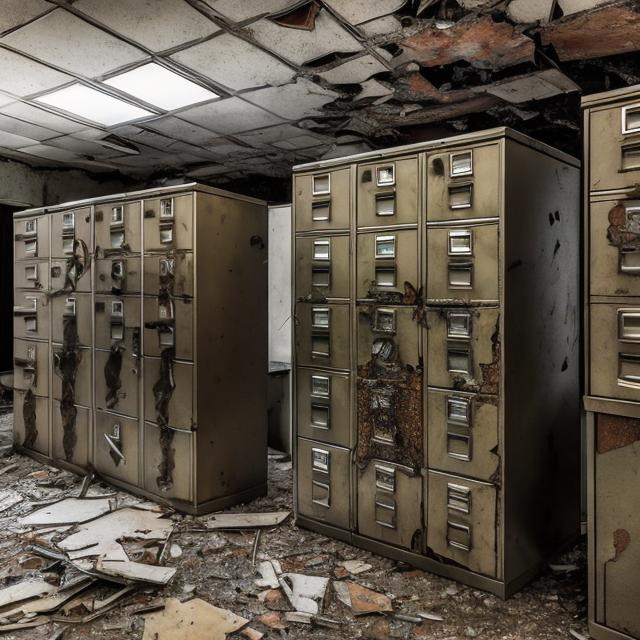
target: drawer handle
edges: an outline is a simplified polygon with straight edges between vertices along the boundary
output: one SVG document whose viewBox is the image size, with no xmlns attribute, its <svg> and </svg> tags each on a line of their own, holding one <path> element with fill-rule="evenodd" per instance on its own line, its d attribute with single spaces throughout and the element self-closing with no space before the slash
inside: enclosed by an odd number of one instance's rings
<svg viewBox="0 0 640 640">
<path fill-rule="evenodd" d="M 453 210 L 459 209 L 472 208 L 473 184 L 471 183 L 467 183 L 465 184 L 457 184 L 449 186 L 448 190 L 449 196 L 449 208 Z"/>
<path fill-rule="evenodd" d="M 311 402 L 310 410 L 311 418 L 311 426 L 318 429 L 329 430 L 330 428 L 330 406 L 327 404 L 321 404 L 317 402 Z"/>
<path fill-rule="evenodd" d="M 621 273 L 634 275 L 636 274 L 640 274 L 640 250 L 628 250 L 622 249 L 620 253 L 619 269 Z"/>
<path fill-rule="evenodd" d="M 396 212 L 396 196 L 395 191 L 389 191 L 375 194 L 375 211 L 377 216 L 393 216 Z"/>
<path fill-rule="evenodd" d="M 640 143 L 624 145 L 621 148 L 621 166 L 623 171 L 635 170 L 640 168 Z"/>
<path fill-rule="evenodd" d="M 331 202 L 327 199 L 312 201 L 311 209 L 312 217 L 312 221 L 317 222 L 329 222 L 331 215 Z"/>
<path fill-rule="evenodd" d="M 618 340 L 625 342 L 640 342 L 640 309 L 618 309 Z"/>
<path fill-rule="evenodd" d="M 473 262 L 469 260 L 459 261 L 461 260 L 450 259 L 448 262 L 448 287 L 451 289 L 471 289 L 473 286 Z"/>
<path fill-rule="evenodd" d="M 392 496 L 376 493 L 375 502 L 375 522 L 381 526 L 392 529 L 396 529 L 396 505 L 395 500 Z"/>
<path fill-rule="evenodd" d="M 632 386 L 640 386 L 640 354 L 626 353 L 618 353 L 619 369 L 618 379 L 621 384 L 628 384 Z"/>
<path fill-rule="evenodd" d="M 464 524 L 447 520 L 447 544 L 451 547 L 468 552 L 470 552 L 472 548 L 472 543 L 471 526 Z"/>
<path fill-rule="evenodd" d="M 447 350 L 447 362 L 448 372 L 454 373 L 471 374 L 471 349 L 469 345 L 460 345 L 449 342 Z"/>
</svg>

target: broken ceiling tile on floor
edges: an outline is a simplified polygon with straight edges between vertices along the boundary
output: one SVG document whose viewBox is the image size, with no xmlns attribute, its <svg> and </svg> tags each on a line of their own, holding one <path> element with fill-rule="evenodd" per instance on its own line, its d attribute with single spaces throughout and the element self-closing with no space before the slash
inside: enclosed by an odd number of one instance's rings
<svg viewBox="0 0 640 640">
<path fill-rule="evenodd" d="M 279 85 L 291 81 L 295 74 L 294 70 L 269 53 L 250 43 L 229 33 L 223 34 L 174 54 L 171 58 L 223 86 L 238 90 L 267 85 Z"/>
<path fill-rule="evenodd" d="M 0 589 L 0 608 L 29 599 L 43 596 L 54 593 L 58 590 L 58 587 L 49 583 L 42 579 L 26 579 L 18 583 Z"/>
<path fill-rule="evenodd" d="M 361 560 L 345 560 L 347 561 L 340 562 L 338 566 L 344 567 L 350 574 L 355 575 L 368 571 L 372 569 L 372 565 L 365 562 Z"/>
<path fill-rule="evenodd" d="M 322 610 L 322 606 L 329 581 L 328 578 L 291 573 L 286 573 L 279 577 L 279 582 L 281 587 L 287 598 L 296 611 L 316 615 Z"/>
<path fill-rule="evenodd" d="M 312 61 L 327 55 L 339 52 L 344 53 L 358 52 L 363 49 L 362 45 L 323 8 L 316 17 L 315 28 L 310 31 L 290 28 L 279 25 L 268 19 L 263 19 L 247 27 L 246 31 L 252 35 L 254 39 L 268 49 L 296 64 L 301 65 Z"/>
<path fill-rule="evenodd" d="M 152 565 L 124 560 L 117 560 L 97 559 L 94 570 L 101 574 L 122 578 L 136 582 L 142 582 L 154 584 L 165 585 L 169 583 L 174 576 L 177 570 L 175 567 L 171 567 Z"/>
<path fill-rule="evenodd" d="M 109 498 L 86 499 L 66 498 L 60 501 L 37 510 L 19 519 L 19 524 L 28 526 L 43 525 L 49 526 L 79 523 L 83 523 L 110 512 L 111 507 Z"/>
<path fill-rule="evenodd" d="M 354 25 L 358 25 L 364 22 L 390 14 L 400 9 L 406 2 L 406 0 L 325 0 L 327 5 L 348 22 Z"/>
<path fill-rule="evenodd" d="M 0 512 L 4 512 L 17 504 L 23 501 L 23 496 L 16 492 L 11 490 L 7 490 L 0 493 Z"/>
<path fill-rule="evenodd" d="M 267 560 L 259 563 L 256 568 L 262 578 L 253 580 L 259 588 L 267 588 L 276 589 L 279 587 L 278 574 L 281 573 L 281 567 L 278 561 Z"/>
<path fill-rule="evenodd" d="M 333 587 L 338 599 L 351 609 L 352 613 L 356 616 L 374 613 L 384 613 L 393 611 L 392 603 L 389 597 L 385 595 L 364 587 L 354 582 L 339 582 L 333 581 Z"/>
<path fill-rule="evenodd" d="M 556 4 L 556 0 L 511 0 L 507 7 L 507 13 L 512 20 L 519 23 L 533 23 L 537 22 L 546 23 L 551 19 L 554 8 Z"/>
<path fill-rule="evenodd" d="M 356 58 L 353 58 L 317 75 L 331 84 L 354 84 L 362 82 L 374 75 L 383 72 L 387 72 L 388 68 L 376 58 L 369 54 L 365 54 Z"/>
<path fill-rule="evenodd" d="M 216 514 L 212 516 L 206 521 L 205 525 L 207 529 L 246 529 L 277 526 L 286 520 L 290 513 L 289 511 L 281 511 L 279 512 L 257 513 L 226 513 Z"/>
<path fill-rule="evenodd" d="M 486 92 L 496 96 L 510 103 L 517 104 L 544 99 L 561 94 L 581 91 L 580 87 L 560 71 L 556 69 L 549 69 L 528 75 L 510 79 L 491 85 L 479 88 L 481 92 Z"/>
</svg>

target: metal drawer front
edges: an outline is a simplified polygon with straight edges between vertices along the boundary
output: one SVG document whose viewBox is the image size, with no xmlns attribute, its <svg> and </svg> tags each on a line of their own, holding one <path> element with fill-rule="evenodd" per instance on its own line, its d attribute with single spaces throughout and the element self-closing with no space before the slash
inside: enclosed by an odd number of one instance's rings
<svg viewBox="0 0 640 640">
<path fill-rule="evenodd" d="M 595 295 L 636 296 L 640 295 L 640 200 L 621 200 L 590 204 L 590 294 Z"/>
<path fill-rule="evenodd" d="M 102 411 L 96 411 L 95 442 L 95 466 L 98 472 L 118 479 L 136 486 L 139 480 L 139 421 Z"/>
<path fill-rule="evenodd" d="M 15 338 L 38 339 L 47 340 L 49 337 L 49 302 L 45 294 L 38 292 L 34 292 L 14 291 L 14 309 L 13 334 Z"/>
<path fill-rule="evenodd" d="M 95 286 L 96 293 L 117 295 L 130 294 L 137 294 L 141 292 L 141 258 L 132 256 L 114 256 L 110 258 L 99 259 L 94 262 L 96 275 Z"/>
<path fill-rule="evenodd" d="M 496 475 L 500 473 L 500 459 L 496 449 L 499 443 L 498 432 L 498 409 L 496 399 L 492 397 L 430 390 L 428 394 L 427 408 L 428 416 L 428 466 L 437 470 L 469 476 L 489 482 L 497 481 Z"/>
<path fill-rule="evenodd" d="M 53 342 L 63 344 L 66 336 L 68 345 L 74 342 L 73 334 L 77 332 L 78 345 L 90 347 L 92 343 L 92 323 L 91 294 L 87 293 L 61 294 L 51 298 L 52 328 L 51 337 Z"/>
<path fill-rule="evenodd" d="M 640 468 L 640 420 L 603 414 L 596 414 L 595 476 L 595 565 L 594 570 L 597 597 L 596 620 L 611 628 L 635 638 L 640 637 L 640 611 L 638 607 L 637 594 L 640 587 L 640 575 L 637 570 L 640 565 L 640 551 L 637 542 L 640 537 L 640 513 L 635 489 Z"/>
<path fill-rule="evenodd" d="M 95 295 L 95 348 L 109 350 L 112 346 L 119 345 L 123 347 L 128 355 L 134 357 L 141 354 L 141 342 L 140 298 L 134 297 L 118 297 L 106 295 Z"/>
<path fill-rule="evenodd" d="M 174 196 L 152 199 L 144 201 L 144 251 L 159 251 L 180 250 L 191 251 L 193 247 L 193 196 L 189 195 Z"/>
<path fill-rule="evenodd" d="M 358 227 L 378 226 L 399 224 L 416 223 L 418 216 L 418 162 L 416 157 L 407 159 L 383 161 L 359 166 L 357 179 L 358 183 L 357 204 Z"/>
<path fill-rule="evenodd" d="M 81 406 L 74 406 L 70 409 L 75 415 L 66 434 L 63 426 L 64 422 L 60 409 L 59 401 L 54 401 L 52 407 L 52 454 L 54 459 L 64 461 L 85 468 L 89 460 L 89 433 L 91 426 L 91 409 Z"/>
<path fill-rule="evenodd" d="M 432 300 L 495 301 L 499 300 L 498 237 L 498 224 L 490 225 L 461 226 L 427 229 L 427 299 Z"/>
<path fill-rule="evenodd" d="M 348 229 L 350 225 L 350 171 L 348 168 L 334 171 L 324 171 L 318 172 L 313 175 L 294 176 L 295 210 L 295 232 L 312 230 L 339 229 Z"/>
<path fill-rule="evenodd" d="M 36 396 L 49 396 L 49 347 L 47 343 L 37 342 L 16 339 L 13 341 L 14 347 L 14 387 L 19 390 L 24 391 L 31 389 Z"/>
<path fill-rule="evenodd" d="M 300 436 L 344 447 L 349 447 L 351 438 L 350 429 L 350 376 L 309 369 L 298 368 L 296 381 L 297 387 L 297 432 Z"/>
<path fill-rule="evenodd" d="M 455 220 L 498 216 L 500 203 L 499 190 L 501 165 L 500 160 L 500 145 L 496 143 L 472 148 L 458 149 L 443 153 L 429 154 L 427 158 L 427 217 L 428 221 L 447 220 Z"/>
<path fill-rule="evenodd" d="M 145 489 L 163 497 L 185 501 L 190 501 L 194 499 L 191 484 L 193 461 L 192 455 L 193 447 L 193 434 L 185 432 L 169 429 L 165 435 L 161 435 L 161 429 L 154 425 L 145 422 L 144 427 L 144 464 L 143 468 Z"/>
<path fill-rule="evenodd" d="M 70 294 L 77 292 L 91 293 L 91 258 L 87 255 L 76 254 L 76 259 L 64 258 L 52 258 L 50 269 L 50 287 L 52 291 L 57 292 L 65 291 Z"/>
<path fill-rule="evenodd" d="M 95 382 L 96 390 L 95 405 L 98 409 L 110 410 L 137 418 L 139 411 L 138 407 L 139 393 L 140 359 L 135 357 L 131 353 L 117 347 L 108 351 L 94 350 L 95 364 Z"/>
<path fill-rule="evenodd" d="M 17 445 L 49 456 L 49 431 L 48 398 L 36 396 L 30 391 L 25 391 L 14 390 L 13 406 L 14 410 L 14 440 Z"/>
<path fill-rule="evenodd" d="M 422 519 L 422 476 L 409 468 L 382 461 L 375 460 L 368 463 L 364 470 L 358 471 L 358 532 L 362 535 L 390 544 L 406 548 L 418 553 L 422 553 L 423 536 Z"/>
<path fill-rule="evenodd" d="M 36 258 L 48 258 L 50 254 L 49 251 L 49 227 L 50 223 L 48 214 L 31 218 L 18 219 L 14 221 L 14 256 L 15 260 L 32 260 Z"/>
<path fill-rule="evenodd" d="M 350 298 L 350 240 L 348 236 L 324 236 L 326 237 L 300 238 L 296 240 L 296 300 L 322 301 L 328 298 Z"/>
<path fill-rule="evenodd" d="M 92 404 L 92 350 L 89 348 L 78 348 L 76 358 L 77 367 L 75 371 L 75 381 L 68 384 L 73 390 L 71 401 L 77 404 L 90 407 Z M 64 358 L 63 347 L 53 345 L 52 350 L 53 378 L 52 383 L 52 397 L 56 400 L 62 400 L 63 377 L 64 373 Z"/>
<path fill-rule="evenodd" d="M 141 252 L 141 203 L 137 201 L 128 203 L 120 202 L 103 203 L 96 204 L 94 212 L 95 242 L 96 253 L 99 258 L 105 258 L 113 256 Z"/>
<path fill-rule="evenodd" d="M 348 369 L 350 364 L 350 338 L 349 309 L 348 305 L 330 304 L 319 304 L 301 303 L 297 305 L 296 318 L 297 322 L 296 339 L 297 364 L 305 366 L 317 366 L 341 369 Z"/>
<path fill-rule="evenodd" d="M 143 257 L 144 271 L 144 295 L 158 295 L 162 282 L 167 283 L 171 295 L 194 297 L 193 253 L 170 253 L 166 255 L 147 255 Z"/>
<path fill-rule="evenodd" d="M 175 428 L 189 430 L 195 427 L 193 412 L 193 385 L 194 365 L 186 363 L 171 361 L 166 372 L 161 366 L 161 358 L 144 357 L 145 410 L 144 419 L 159 424 L 165 419 L 169 426 Z M 167 416 L 159 416 L 156 404 L 156 393 L 162 393 L 165 388 L 170 395 L 168 406 Z M 173 389 L 169 389 L 172 383 Z"/>
<path fill-rule="evenodd" d="M 346 529 L 350 529 L 351 490 L 350 475 L 350 454 L 348 450 L 305 439 L 298 439 L 297 459 L 298 509 L 300 514 L 319 521 Z"/>
<path fill-rule="evenodd" d="M 500 386 L 500 362 L 501 340 L 499 333 L 499 310 L 494 308 L 475 308 L 456 307 L 428 310 L 427 315 L 428 330 L 427 335 L 427 378 L 429 386 L 455 389 L 486 394 L 498 394 Z"/>
<path fill-rule="evenodd" d="M 493 577 L 499 576 L 496 554 L 496 522 L 498 494 L 494 486 L 455 476 L 429 472 L 428 476 L 427 499 L 428 510 L 427 521 L 427 546 L 433 553 L 451 560 L 473 571 Z"/>
<path fill-rule="evenodd" d="M 50 213 L 51 226 L 51 258 L 69 258 L 74 255 L 91 254 L 93 250 L 93 242 L 91 224 L 91 207 L 82 208 Z"/>
<path fill-rule="evenodd" d="M 193 304 L 190 299 L 174 298 L 168 298 L 162 303 L 158 297 L 145 297 L 143 309 L 144 335 L 144 349 L 145 355 L 158 356 L 167 348 L 174 348 L 175 358 L 183 360 L 191 360 L 193 356 Z"/>
<path fill-rule="evenodd" d="M 46 291 L 49 289 L 49 265 L 48 261 L 36 260 L 31 260 L 27 261 L 14 263 L 14 288 L 19 289 L 39 290 Z"/>
<path fill-rule="evenodd" d="M 411 304 L 415 301 L 406 299 L 407 288 L 405 283 L 409 283 L 414 290 L 418 289 L 417 231 L 407 230 L 358 234 L 357 243 L 357 299 L 373 299 L 386 304 Z"/>
</svg>

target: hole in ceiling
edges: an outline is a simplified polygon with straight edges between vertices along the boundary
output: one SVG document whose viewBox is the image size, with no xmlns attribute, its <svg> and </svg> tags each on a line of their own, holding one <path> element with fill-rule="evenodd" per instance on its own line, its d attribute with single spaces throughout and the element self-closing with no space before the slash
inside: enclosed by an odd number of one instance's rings
<svg viewBox="0 0 640 640">
<path fill-rule="evenodd" d="M 292 10 L 276 15 L 272 15 L 270 19 L 281 26 L 291 28 L 310 31 L 314 30 L 316 17 L 321 8 L 314 2 L 309 3 L 296 7 Z"/>
</svg>

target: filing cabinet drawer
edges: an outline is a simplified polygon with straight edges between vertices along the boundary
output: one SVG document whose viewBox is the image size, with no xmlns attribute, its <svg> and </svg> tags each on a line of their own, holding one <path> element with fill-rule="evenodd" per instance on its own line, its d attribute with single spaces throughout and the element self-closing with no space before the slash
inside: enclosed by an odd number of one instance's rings
<svg viewBox="0 0 640 640">
<path fill-rule="evenodd" d="M 186 501 L 193 500 L 193 495 L 191 482 L 193 463 L 193 435 L 187 432 L 169 429 L 165 435 L 161 435 L 161 429 L 154 425 L 145 422 L 144 427 L 144 488 L 165 498 Z"/>
<path fill-rule="evenodd" d="M 75 253 L 80 256 L 84 254 L 91 254 L 93 250 L 91 219 L 91 207 L 85 207 L 77 209 L 62 211 L 57 211 L 50 214 L 51 234 L 51 258 L 71 258 Z"/>
<path fill-rule="evenodd" d="M 141 258 L 130 256 L 115 256 L 117 257 L 99 259 L 94 262 L 96 271 L 95 288 L 96 293 L 119 295 L 128 294 L 139 294 L 141 291 Z"/>
<path fill-rule="evenodd" d="M 164 303 L 157 297 L 145 297 L 143 302 L 144 340 L 144 354 L 150 356 L 158 356 L 167 348 L 173 348 L 175 352 L 175 358 L 181 360 L 191 360 L 193 356 L 193 304 L 190 299 L 174 298 L 168 298 Z"/>
<path fill-rule="evenodd" d="M 489 225 L 477 225 L 442 227 L 427 228 L 427 300 L 499 301 L 498 239 L 499 235 L 497 223 Z"/>
<path fill-rule="evenodd" d="M 17 445 L 36 451 L 44 455 L 49 455 L 49 439 L 48 398 L 36 396 L 27 391 L 14 390 L 14 400 L 13 404 L 14 414 L 14 440 Z"/>
<path fill-rule="evenodd" d="M 62 400 L 63 384 L 63 375 L 66 370 L 68 385 L 74 386 L 73 402 L 85 406 L 92 406 L 92 350 L 88 348 L 77 348 L 75 379 L 74 381 L 72 372 L 73 364 L 73 354 L 69 353 L 65 355 L 61 346 L 52 346 L 52 353 L 53 370 L 52 397 L 56 400 Z"/>
<path fill-rule="evenodd" d="M 296 320 L 298 324 L 296 332 L 296 344 L 297 364 L 305 366 L 317 366 L 341 369 L 348 369 L 350 365 L 350 333 L 349 310 L 348 305 L 299 303 L 296 308 Z"/>
<path fill-rule="evenodd" d="M 49 347 L 47 343 L 16 339 L 13 341 L 14 347 L 14 387 L 19 390 L 25 391 L 30 388 L 37 396 L 49 396 Z"/>
<path fill-rule="evenodd" d="M 499 312 L 497 308 L 459 307 L 451 308 L 430 309 L 427 313 L 428 330 L 427 335 L 427 380 L 429 386 L 490 394 L 499 394 L 501 370 L 501 338 L 499 334 Z"/>
<path fill-rule="evenodd" d="M 158 295 L 161 285 L 168 290 L 170 294 L 179 297 L 184 296 L 193 297 L 194 291 L 193 253 L 172 253 L 165 255 L 145 255 L 143 259 L 144 265 L 144 295 Z"/>
<path fill-rule="evenodd" d="M 325 237 L 296 238 L 296 300 L 324 300 L 328 298 L 350 298 L 350 240 L 348 236 L 323 236 Z"/>
<path fill-rule="evenodd" d="M 298 512 L 302 515 L 344 529 L 350 529 L 351 492 L 350 471 L 350 450 L 299 438 L 297 454 Z"/>
<path fill-rule="evenodd" d="M 344 229 L 350 228 L 350 170 L 346 168 L 333 171 L 320 171 L 312 175 L 300 175 L 294 177 L 295 203 L 295 232 L 315 230 Z"/>
<path fill-rule="evenodd" d="M 52 455 L 54 459 L 62 460 L 80 467 L 85 467 L 89 461 L 89 436 L 91 425 L 91 410 L 82 406 L 74 406 L 70 411 L 75 411 L 75 418 L 69 414 L 67 435 L 65 437 L 65 421 L 62 417 L 60 403 L 54 400 L 52 407 Z"/>
<path fill-rule="evenodd" d="M 16 219 L 14 222 L 14 256 L 15 260 L 22 260 L 26 259 L 31 260 L 37 258 L 48 258 L 50 254 L 49 247 L 49 215 L 44 215 L 27 218 Z"/>
<path fill-rule="evenodd" d="M 27 261 L 14 263 L 14 288 L 19 289 L 38 290 L 47 291 L 49 288 L 49 265 L 48 261 L 38 260 L 31 260 Z"/>
<path fill-rule="evenodd" d="M 102 258 L 125 253 L 141 253 L 141 201 L 127 203 L 121 202 L 99 203 L 95 205 L 94 211 L 95 243 L 97 257 Z"/>
<path fill-rule="evenodd" d="M 95 441 L 94 445 L 95 457 L 95 467 L 98 472 L 136 486 L 139 480 L 139 424 L 137 420 L 98 410 L 95 413 Z"/>
<path fill-rule="evenodd" d="M 49 304 L 47 296 L 39 292 L 14 291 L 14 309 L 13 332 L 15 338 L 39 339 L 48 340 L 49 336 Z"/>
<path fill-rule="evenodd" d="M 357 299 L 380 299 L 386 302 L 403 303 L 405 296 L 405 281 L 418 290 L 418 231 L 406 230 L 358 234 L 357 243 Z"/>
<path fill-rule="evenodd" d="M 119 297 L 104 295 L 95 295 L 95 348 L 109 350 L 113 344 L 121 344 L 129 355 L 139 355 L 141 351 L 140 339 L 141 335 L 140 302 L 140 297 Z"/>
<path fill-rule="evenodd" d="M 500 197 L 499 193 L 501 164 L 499 143 L 458 149 L 447 152 L 427 155 L 427 221 L 448 220 L 458 220 L 483 217 L 496 217 L 500 215 Z"/>
<path fill-rule="evenodd" d="M 160 250 L 165 251 L 173 249 L 191 251 L 193 247 L 193 195 L 183 195 L 152 199 L 144 201 L 144 251 L 155 251 Z"/>
<path fill-rule="evenodd" d="M 109 410 L 137 418 L 139 412 L 138 406 L 139 396 L 139 374 L 140 360 L 132 354 L 115 346 L 110 351 L 94 350 L 95 366 L 95 386 L 96 390 L 95 405 L 98 409 Z"/>
<path fill-rule="evenodd" d="M 300 436 L 344 447 L 349 447 L 351 442 L 350 421 L 351 417 L 350 386 L 350 379 L 348 375 L 332 373 L 318 370 L 298 368 L 297 373 L 297 432 Z"/>
<path fill-rule="evenodd" d="M 158 412 L 156 395 L 160 396 L 168 381 L 173 381 L 174 387 L 170 397 L 166 419 L 170 427 L 187 430 L 194 428 L 193 402 L 193 384 L 194 368 L 193 364 L 172 361 L 170 372 L 165 372 L 161 365 L 161 358 L 144 357 L 144 375 L 145 387 L 144 391 L 145 409 L 144 417 L 146 421 L 157 423 L 161 422 Z"/>
<path fill-rule="evenodd" d="M 421 553 L 423 540 L 422 483 L 422 476 L 410 468 L 374 459 L 362 470 L 358 470 L 358 530 L 359 534 L 390 544 L 409 549 L 417 553 Z"/>
<path fill-rule="evenodd" d="M 634 306 L 622 304 L 591 304 L 590 309 L 590 349 L 591 395 L 636 401 L 640 400 L 640 305 Z"/>
<path fill-rule="evenodd" d="M 357 178 L 358 184 L 357 199 L 357 221 L 358 227 L 364 227 L 416 223 L 418 218 L 418 161 L 416 157 L 398 160 L 387 160 L 369 164 L 358 165 Z"/>
<path fill-rule="evenodd" d="M 50 270 L 51 282 L 51 287 L 52 291 L 60 291 L 65 290 L 71 294 L 77 292 L 90 293 L 92 288 L 91 283 L 91 259 L 83 260 L 76 264 L 65 258 L 52 258 Z"/>
<path fill-rule="evenodd" d="M 433 469 L 472 477 L 492 483 L 500 471 L 500 460 L 497 449 L 499 443 L 498 428 L 498 406 L 495 398 L 473 394 L 429 390 L 427 403 L 428 425 L 428 466 Z"/>
<path fill-rule="evenodd" d="M 80 346 L 92 346 L 92 321 L 91 294 L 85 293 L 75 293 L 68 295 L 58 295 L 51 299 L 52 311 L 52 341 L 61 344 L 65 342 L 65 334 L 70 345 L 76 339 L 75 335 L 77 331 L 77 341 Z"/>
<path fill-rule="evenodd" d="M 598 202 L 590 204 L 590 295 L 640 296 L 640 200 L 621 200 L 619 201 Z"/>
<path fill-rule="evenodd" d="M 632 186 L 640 182 L 640 103 L 636 100 L 616 107 L 603 110 L 591 110 L 589 127 L 590 163 L 590 190 L 618 189 Z"/>
<path fill-rule="evenodd" d="M 428 507 L 427 522 L 427 545 L 434 554 L 451 560 L 473 571 L 492 577 L 498 577 L 496 550 L 496 530 L 498 502 L 498 494 L 495 486 L 452 475 L 448 475 L 430 471 L 428 475 L 427 502 Z"/>
</svg>

